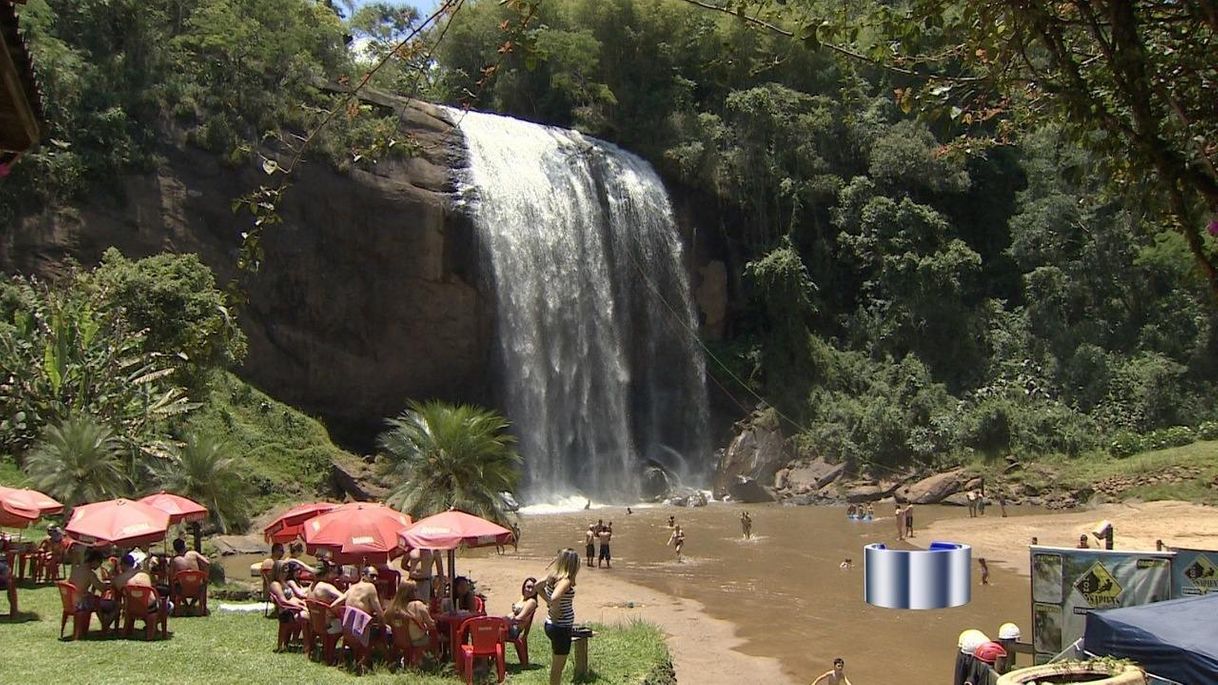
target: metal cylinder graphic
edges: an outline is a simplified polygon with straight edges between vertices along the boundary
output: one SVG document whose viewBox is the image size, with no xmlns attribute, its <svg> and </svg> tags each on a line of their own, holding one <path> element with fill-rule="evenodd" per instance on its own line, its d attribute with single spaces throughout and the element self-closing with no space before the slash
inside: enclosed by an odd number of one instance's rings
<svg viewBox="0 0 1218 685">
<path fill-rule="evenodd" d="M 881 543 L 867 545 L 864 550 L 865 601 L 875 606 L 899 609 L 939 609 L 960 606 L 969 603 L 971 596 L 971 548 L 967 545 L 945 542 L 932 542 L 927 550 L 891 550 Z"/>
</svg>

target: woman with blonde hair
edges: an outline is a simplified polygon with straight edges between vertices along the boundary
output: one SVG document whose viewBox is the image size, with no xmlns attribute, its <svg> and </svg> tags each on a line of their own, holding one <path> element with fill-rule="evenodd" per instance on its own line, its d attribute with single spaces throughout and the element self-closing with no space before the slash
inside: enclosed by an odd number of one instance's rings
<svg viewBox="0 0 1218 685">
<path fill-rule="evenodd" d="M 393 631 L 396 642 L 401 631 L 408 635 L 411 646 L 418 648 L 426 648 L 430 642 L 430 632 L 435 630 L 436 624 L 429 612 L 427 604 L 418 598 L 418 587 L 416 581 L 409 579 L 400 580 L 395 596 L 384 613 L 386 621 Z"/>
<path fill-rule="evenodd" d="M 554 569 L 547 577 L 539 593 L 549 606 L 544 627 L 546 635 L 551 640 L 553 656 L 549 680 L 550 685 L 559 685 L 564 667 L 570 651 L 575 620 L 573 601 L 575 593 L 575 582 L 580 566 L 579 554 L 573 549 L 567 548 L 559 552 L 552 565 Z"/>
</svg>

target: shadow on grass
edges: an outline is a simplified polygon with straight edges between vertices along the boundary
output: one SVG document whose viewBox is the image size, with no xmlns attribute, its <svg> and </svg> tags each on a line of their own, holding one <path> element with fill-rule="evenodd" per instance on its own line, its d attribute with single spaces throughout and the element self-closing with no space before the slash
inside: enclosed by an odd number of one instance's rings
<svg viewBox="0 0 1218 685">
<path fill-rule="evenodd" d="M 41 620 L 41 616 L 35 612 L 27 612 L 17 611 L 19 612 L 0 615 L 0 623 L 7 624 L 17 624 L 31 622 L 36 622 Z"/>
</svg>

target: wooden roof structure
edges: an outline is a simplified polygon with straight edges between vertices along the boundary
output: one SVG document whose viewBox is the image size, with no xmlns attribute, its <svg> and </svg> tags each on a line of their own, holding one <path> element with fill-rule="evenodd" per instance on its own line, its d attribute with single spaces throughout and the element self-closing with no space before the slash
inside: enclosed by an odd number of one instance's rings
<svg viewBox="0 0 1218 685">
<path fill-rule="evenodd" d="M 28 150 L 37 144 L 44 132 L 43 113 L 32 61 L 27 48 L 18 30 L 16 3 L 22 3 L 26 0 L 0 0 L 0 158 L 5 153 L 18 153 Z"/>
</svg>

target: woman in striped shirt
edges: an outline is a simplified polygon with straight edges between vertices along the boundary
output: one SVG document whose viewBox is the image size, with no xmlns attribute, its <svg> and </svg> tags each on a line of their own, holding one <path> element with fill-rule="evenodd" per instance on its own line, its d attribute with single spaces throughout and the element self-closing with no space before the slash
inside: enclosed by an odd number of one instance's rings
<svg viewBox="0 0 1218 685">
<path fill-rule="evenodd" d="M 548 605 L 548 613 L 544 627 L 546 635 L 551 640 L 553 655 L 549 680 L 550 685 L 559 685 L 564 667 L 571 647 L 573 626 L 575 621 L 573 602 L 575 591 L 575 580 L 580 567 L 580 557 L 574 549 L 568 548 L 560 551 L 553 564 L 554 570 L 546 579 L 540 593 Z"/>
</svg>

